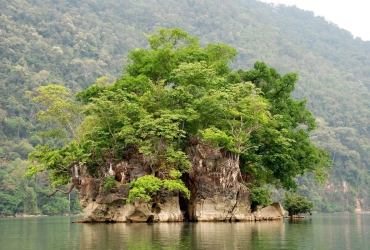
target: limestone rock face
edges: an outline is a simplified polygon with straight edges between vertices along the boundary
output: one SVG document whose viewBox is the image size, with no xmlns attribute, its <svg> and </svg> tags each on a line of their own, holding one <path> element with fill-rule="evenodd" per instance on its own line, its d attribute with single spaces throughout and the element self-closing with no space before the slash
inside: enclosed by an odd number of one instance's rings
<svg viewBox="0 0 370 250">
<path fill-rule="evenodd" d="M 129 187 L 126 185 L 120 185 L 108 191 L 104 191 L 102 182 L 100 179 L 92 178 L 74 178 L 74 183 L 79 191 L 79 198 L 84 214 L 84 218 L 79 222 L 148 222 L 171 221 L 183 221 L 184 218 L 179 205 L 179 193 L 175 191 L 170 192 L 166 190 L 161 190 L 157 196 L 150 202 L 133 202 L 128 204 L 126 201 L 129 193 Z M 134 174 L 138 173 L 137 168 Z"/>
<path fill-rule="evenodd" d="M 188 185 L 191 192 L 191 199 L 188 206 L 189 219 L 193 221 L 217 221 L 234 220 L 243 221 L 252 219 L 250 207 L 251 207 L 250 192 L 241 182 L 241 176 L 239 166 L 239 161 L 238 157 L 227 152 L 223 152 L 219 149 L 213 149 L 203 144 L 197 144 L 188 148 L 187 153 L 192 161 L 192 167 L 189 176 Z"/>
<path fill-rule="evenodd" d="M 117 186 L 108 191 L 104 191 L 104 184 L 102 180 L 95 178 L 89 174 L 86 167 L 71 166 L 71 173 L 74 185 L 79 190 L 79 200 L 84 212 L 84 217 L 80 222 L 163 222 L 188 220 L 193 221 L 244 221 L 257 220 L 264 218 L 276 217 L 275 213 L 281 213 L 282 209 L 274 205 L 274 209 L 266 208 L 255 214 L 251 214 L 251 203 L 250 190 L 242 184 L 242 177 L 239 166 L 239 159 L 237 155 L 218 148 L 213 148 L 194 140 L 186 144 L 186 152 L 192 164 L 189 173 L 183 175 L 183 181 L 192 194 L 189 201 L 177 191 L 170 191 L 163 189 L 148 202 L 133 201 L 129 204 L 126 202 L 129 194 L 129 188 L 126 184 L 142 176 L 152 173 L 143 156 L 134 150 L 126 154 L 121 161 L 106 160 L 106 166 L 99 168 L 99 176 L 113 176 L 117 182 Z"/>
<path fill-rule="evenodd" d="M 282 206 L 279 202 L 276 202 L 272 204 L 257 211 L 253 213 L 254 220 L 258 221 L 261 220 L 279 220 L 283 219 L 285 211 L 284 210 Z"/>
<path fill-rule="evenodd" d="M 102 186 L 96 185 L 100 180 L 90 178 L 92 179 L 84 179 L 78 187 L 80 203 L 84 212 L 84 218 L 79 222 L 148 222 L 171 221 L 183 221 L 183 215 L 179 206 L 179 196 L 178 192 L 169 192 L 165 190 L 161 191 L 156 200 L 149 202 L 138 202 L 126 203 L 128 195 L 129 189 L 126 185 L 122 185 L 107 192 L 102 191 Z"/>
</svg>

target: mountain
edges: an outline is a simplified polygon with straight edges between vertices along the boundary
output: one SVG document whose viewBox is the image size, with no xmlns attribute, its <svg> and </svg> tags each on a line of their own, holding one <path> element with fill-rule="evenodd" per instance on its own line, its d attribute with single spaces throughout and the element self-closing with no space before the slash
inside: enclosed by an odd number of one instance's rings
<svg viewBox="0 0 370 250">
<path fill-rule="evenodd" d="M 307 99 L 307 106 L 317 118 L 317 130 L 310 136 L 314 143 L 330 152 L 333 163 L 330 178 L 324 188 L 312 182 L 311 177 L 296 177 L 300 185 L 299 191 L 315 201 L 317 211 L 353 211 L 357 209 L 370 210 L 369 179 L 370 97 L 369 91 L 370 85 L 370 42 L 365 42 L 321 17 L 316 17 L 314 13 L 293 7 L 269 5 L 255 0 L 206 1 L 152 0 L 121 1 L 117 0 L 96 1 L 50 0 L 0 0 L 0 6 L 4 6 L 0 11 L 0 188 L 0 214 L 29 213 L 39 212 L 46 213 L 70 211 L 63 207 L 69 202 L 62 196 L 47 204 L 41 193 L 48 191 L 48 183 L 41 177 L 30 180 L 21 179 L 27 165 L 27 154 L 40 142 L 61 146 L 62 142 L 43 138 L 36 133 L 44 126 L 37 123 L 34 115 L 36 110 L 25 96 L 26 91 L 52 83 L 64 85 L 74 92 L 84 89 L 95 82 L 97 78 L 106 75 L 110 82 L 121 75 L 121 71 L 127 60 L 126 56 L 129 51 L 146 46 L 146 36 L 159 28 L 179 27 L 192 35 L 200 37 L 202 44 L 215 43 L 225 43 L 236 48 L 239 54 L 231 66 L 235 69 L 241 68 L 246 69 L 252 68 L 255 61 L 263 61 L 283 74 L 289 72 L 297 72 L 300 76 L 293 96 L 299 99 Z"/>
</svg>

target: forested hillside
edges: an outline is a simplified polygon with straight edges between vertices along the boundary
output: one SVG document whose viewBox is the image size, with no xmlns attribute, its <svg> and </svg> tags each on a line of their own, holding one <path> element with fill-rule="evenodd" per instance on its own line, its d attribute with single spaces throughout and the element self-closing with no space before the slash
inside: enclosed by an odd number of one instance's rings
<svg viewBox="0 0 370 250">
<path fill-rule="evenodd" d="M 39 143 L 62 145 L 61 141 L 51 140 L 36 133 L 44 127 L 35 121 L 35 109 L 26 97 L 24 92 L 52 83 L 64 85 L 74 93 L 95 83 L 100 76 L 108 76 L 106 80 L 100 79 L 101 84 L 108 83 L 121 75 L 121 70 L 126 64 L 126 56 L 129 51 L 145 46 L 146 36 L 161 27 L 178 27 L 201 39 L 201 44 L 216 43 L 225 43 L 235 48 L 239 53 L 231 68 L 252 68 L 254 61 L 261 61 L 283 73 L 296 72 L 300 75 L 294 94 L 296 98 L 308 100 L 307 105 L 317 119 L 318 128 L 312 135 L 312 141 L 330 152 L 333 163 L 330 179 L 324 187 L 318 186 L 308 179 L 296 178 L 300 185 L 300 191 L 316 202 L 316 209 L 324 211 L 351 211 L 360 205 L 365 211 L 370 209 L 369 182 L 369 120 L 370 116 L 369 105 L 370 74 L 368 68 L 370 61 L 370 42 L 354 39 L 350 33 L 319 17 L 315 17 L 312 12 L 300 10 L 294 7 L 272 6 L 253 0 L 212 1 L 198 0 L 178 1 L 174 0 L 124 1 L 112 0 L 102 1 L 0 0 L 0 159 L 0 214 L 29 213 L 64 213 L 78 210 L 73 201 L 70 209 L 64 196 L 52 198 L 46 203 L 46 199 L 42 194 L 50 191 L 49 184 L 42 176 L 32 179 L 22 179 L 27 167 L 27 155 Z"/>
</svg>

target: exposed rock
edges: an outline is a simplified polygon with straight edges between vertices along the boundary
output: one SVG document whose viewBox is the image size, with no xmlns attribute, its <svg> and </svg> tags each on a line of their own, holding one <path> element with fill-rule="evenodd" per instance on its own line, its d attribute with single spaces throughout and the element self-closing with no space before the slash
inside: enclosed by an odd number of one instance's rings
<svg viewBox="0 0 370 250">
<path fill-rule="evenodd" d="M 138 201 L 127 204 L 126 202 L 129 192 L 129 187 L 122 184 L 108 191 L 103 191 L 103 184 L 100 179 L 90 178 L 82 178 L 77 188 L 79 191 L 79 197 L 80 203 L 84 212 L 84 218 L 79 222 L 141 222 L 174 221 L 183 221 L 183 215 L 180 209 L 179 202 L 179 193 L 163 190 L 150 202 L 140 202 Z M 141 173 L 135 169 L 134 174 Z"/>
<path fill-rule="evenodd" d="M 95 200 L 87 195 L 83 195 L 80 191 L 80 200 L 84 213 L 84 218 L 79 222 L 148 222 L 171 221 L 183 221 L 184 218 L 179 205 L 179 194 L 176 192 L 169 192 L 163 189 L 158 196 L 163 198 L 158 198 L 150 202 L 144 202 L 136 201 L 129 204 L 126 202 L 128 195 L 128 186 L 123 185 L 115 192 L 117 193 L 105 192 L 98 196 Z"/>
<path fill-rule="evenodd" d="M 188 207 L 189 211 L 189 219 L 195 221 L 214 221 L 237 220 L 251 220 L 250 199 L 250 191 L 244 185 L 240 183 L 241 177 L 239 166 L 239 160 L 237 156 L 226 152 L 222 152 L 219 148 L 213 149 L 203 144 L 197 144 L 188 148 L 187 153 L 192 161 L 192 167 L 189 176 L 188 186 L 191 191 L 191 199 Z"/>
<path fill-rule="evenodd" d="M 358 199 L 354 200 L 356 201 L 356 206 L 355 211 L 356 213 L 360 213 L 363 212 L 362 208 L 361 203 L 363 203 L 363 199 L 356 198 Z"/>
<path fill-rule="evenodd" d="M 253 212 L 254 220 L 258 221 L 263 220 L 279 220 L 284 218 L 284 214 L 285 212 L 282 206 L 279 202 L 276 202 L 255 212 Z"/>
<path fill-rule="evenodd" d="M 102 179 L 93 178 L 88 172 L 86 166 L 78 167 L 76 163 L 72 166 L 71 173 L 73 177 L 73 183 L 79 191 L 79 199 L 84 212 L 84 217 L 80 222 L 161 222 L 189 220 L 194 221 L 246 221 L 279 218 L 283 216 L 284 211 L 279 203 L 273 204 L 252 215 L 251 208 L 250 190 L 242 184 L 243 180 L 240 170 L 238 156 L 218 148 L 212 148 L 194 139 L 186 146 L 186 151 L 192 164 L 191 171 L 183 176 L 183 180 L 191 192 L 191 197 L 188 201 L 176 191 L 170 191 L 163 189 L 148 202 L 134 201 L 129 204 L 126 202 L 129 194 L 129 188 L 126 184 L 140 177 L 151 173 L 151 168 L 147 167 L 143 157 L 133 148 L 125 153 L 122 161 L 116 162 L 110 159 L 106 159 L 106 166 L 99 169 L 99 176 L 114 176 L 117 182 L 117 186 L 108 191 L 104 191 Z"/>
</svg>

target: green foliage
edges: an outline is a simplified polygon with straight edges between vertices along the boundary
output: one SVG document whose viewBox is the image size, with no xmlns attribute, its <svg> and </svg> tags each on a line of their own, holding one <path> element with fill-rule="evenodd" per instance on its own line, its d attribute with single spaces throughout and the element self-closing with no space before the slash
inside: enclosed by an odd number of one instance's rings
<svg viewBox="0 0 370 250">
<path fill-rule="evenodd" d="M 185 44 L 192 43 L 190 44 L 196 43 L 197 45 L 198 41 L 198 38 L 188 36 L 187 32 L 184 31 L 178 28 L 168 29 L 162 28 L 158 30 L 156 34 L 154 34 L 147 36 L 148 38 L 148 42 L 151 48 L 151 49 L 156 50 L 167 46 L 171 48 L 171 49 L 176 47 L 177 46 L 181 46 Z"/>
<path fill-rule="evenodd" d="M 49 185 L 50 181 L 46 179 L 47 175 L 45 174 L 40 174 L 31 178 L 26 179 L 22 178 L 27 169 L 29 162 L 16 159 L 15 161 L 2 164 L 0 168 L 0 188 L 1 192 L 0 197 L 0 215 L 15 215 L 16 213 L 25 214 L 51 214 L 53 215 L 64 214 L 70 211 L 72 213 L 81 213 L 81 208 L 77 199 L 77 192 L 75 191 L 70 194 L 71 200 L 71 206 L 68 202 L 68 198 L 64 195 L 57 194 L 50 199 L 43 195 L 51 192 Z M 67 199 L 67 203 L 64 201 L 56 201 L 59 199 Z M 42 209 L 45 204 L 48 205 L 46 210 Z"/>
<path fill-rule="evenodd" d="M 200 131 L 204 140 L 207 142 L 210 142 L 213 147 L 220 147 L 231 148 L 233 144 L 233 139 L 224 132 L 214 127 L 210 127 L 212 128 L 208 128 L 203 131 Z"/>
<path fill-rule="evenodd" d="M 185 197 L 185 198 L 190 199 L 190 192 L 188 189 L 181 180 L 164 180 L 163 183 L 163 187 L 171 191 L 174 190 L 176 190 L 182 193 Z"/>
<path fill-rule="evenodd" d="M 69 211 L 69 203 L 67 199 L 53 198 L 53 199 L 41 207 L 41 210 L 43 214 L 50 215 L 54 215 L 67 214 Z"/>
<path fill-rule="evenodd" d="M 103 179 L 104 186 L 103 187 L 104 191 L 108 191 L 117 185 L 117 183 L 114 176 L 110 176 Z"/>
<path fill-rule="evenodd" d="M 232 59 L 235 54 L 231 47 L 219 44 L 202 49 L 196 39 L 187 35 L 187 33 L 176 29 L 160 29 L 157 34 L 149 36 L 150 50 L 137 50 L 130 53 L 130 63 L 125 69 L 126 75 L 119 79 L 112 85 L 102 87 L 94 85 L 86 90 L 78 94 L 79 99 L 89 103 L 84 112 L 88 115 L 82 123 L 84 127 L 84 138 L 82 142 L 93 152 L 121 143 L 126 145 L 134 143 L 145 156 L 145 160 L 151 168 L 153 174 L 158 171 L 170 171 L 176 169 L 186 173 L 189 169 L 190 163 L 181 146 L 189 135 L 195 135 L 202 129 L 229 129 L 224 135 L 231 137 L 233 128 L 228 125 L 228 108 L 216 109 L 222 100 L 225 104 L 233 99 L 237 109 L 245 116 L 245 120 L 236 124 L 248 131 L 241 133 L 236 141 L 230 141 L 228 147 L 232 150 L 236 143 L 239 149 L 245 147 L 246 133 L 250 133 L 248 125 L 262 121 L 263 106 L 262 101 L 258 96 L 253 96 L 255 105 L 246 106 L 250 96 L 253 91 L 253 86 L 240 84 L 236 87 L 231 84 L 227 89 L 224 75 L 229 73 L 231 69 L 225 70 L 228 59 Z M 220 94 L 220 101 L 214 103 L 215 109 L 212 113 L 213 117 L 209 116 L 209 110 L 203 110 L 207 107 L 202 103 L 213 99 Z M 94 127 L 84 123 L 88 118 L 94 122 Z M 217 67 L 222 64 L 225 66 L 222 73 Z M 243 95 L 244 99 L 236 97 L 239 93 Z M 234 116 L 239 118 L 240 114 L 235 111 Z M 222 92 L 227 91 L 228 95 L 222 96 Z M 222 121 L 218 121 L 216 116 L 221 116 Z M 242 110 L 247 108 L 246 113 Z M 260 113 L 255 109 L 262 110 Z"/>
<path fill-rule="evenodd" d="M 65 87 L 58 85 L 50 84 L 50 85 L 37 88 L 34 92 L 30 91 L 27 91 L 26 94 L 30 99 L 34 103 L 39 106 L 39 111 L 37 115 L 37 119 L 41 122 L 50 125 L 57 125 L 66 131 L 61 131 L 57 128 L 48 132 L 52 135 L 57 135 L 63 138 L 67 137 L 67 132 L 71 134 L 75 140 L 80 141 L 76 134 L 76 128 L 79 123 L 80 110 L 80 106 L 75 103 L 70 94 Z"/>
<path fill-rule="evenodd" d="M 183 174 L 179 171 L 177 170 L 173 170 L 171 171 L 170 171 L 169 175 L 171 178 L 177 180 L 175 179 L 180 179 L 182 175 Z"/>
<path fill-rule="evenodd" d="M 40 172 L 46 171 L 50 171 L 50 179 L 55 187 L 56 186 L 64 185 L 68 183 L 70 178 L 70 175 L 67 168 L 72 164 L 76 164 L 78 163 L 83 164 L 88 161 L 89 154 L 84 153 L 83 149 L 77 146 L 76 142 L 72 141 L 71 143 L 62 148 L 58 149 L 53 148 L 48 145 L 43 145 L 45 146 L 38 145 L 34 151 L 29 154 L 30 164 L 27 171 L 24 176 L 26 177 L 30 177 Z"/>
<path fill-rule="evenodd" d="M 12 215 L 18 212 L 18 206 L 22 201 L 23 200 L 19 197 L 7 194 L 0 193 L 0 210 L 2 214 L 7 215 Z"/>
<path fill-rule="evenodd" d="M 356 197 L 365 199 L 365 207 L 369 207 L 368 189 L 369 149 L 368 109 L 369 91 L 369 76 L 367 66 L 369 62 L 368 43 L 354 38 L 351 34 L 311 12 L 288 6 L 272 6 L 256 1 L 232 1 L 219 3 L 213 6 L 206 1 L 153 1 L 149 3 L 117 1 L 88 2 L 84 0 L 67 4 L 63 2 L 41 1 L 13 1 L 5 0 L 3 12 L 0 21 L 3 31 L 0 46 L 2 53 L 0 72 L 0 125 L 2 157 L 11 162 L 19 158 L 24 160 L 26 156 L 17 151 L 18 139 L 28 139 L 30 133 L 46 129 L 35 122 L 33 117 L 35 106 L 23 97 L 26 90 L 32 91 L 51 82 L 63 85 L 76 92 L 86 87 L 102 75 L 109 74 L 109 82 L 117 76 L 125 63 L 127 51 L 146 46 L 142 32 L 150 34 L 159 26 L 181 27 L 193 34 L 202 34 L 201 41 L 192 37 L 188 38 L 186 32 L 177 29 L 172 32 L 165 29 L 154 35 L 149 35 L 152 48 L 158 51 L 156 64 L 163 63 L 159 68 L 145 60 L 156 57 L 140 57 L 145 69 L 138 67 L 138 73 L 153 71 L 153 82 L 158 82 L 154 74 L 167 67 L 170 76 L 171 66 L 180 63 L 207 61 L 220 75 L 229 70 L 227 63 L 229 59 L 236 59 L 233 68 L 248 67 L 256 60 L 263 60 L 280 72 L 298 72 L 301 78 L 294 86 L 293 98 L 308 98 L 307 106 L 324 125 L 309 134 L 315 145 L 329 151 L 333 162 L 330 181 L 340 190 L 342 181 L 347 181 L 354 191 Z M 282 139 L 272 128 L 255 139 L 256 133 L 250 139 L 252 147 L 260 139 L 271 134 L 279 143 L 266 139 L 264 144 L 270 145 L 274 152 L 273 156 L 267 157 L 270 148 L 259 148 L 257 153 L 243 156 L 248 165 L 243 167 L 261 177 L 260 182 L 274 182 L 278 185 L 291 186 L 293 179 L 283 185 L 278 179 L 285 178 L 269 164 L 281 166 L 290 154 L 287 150 L 275 150 L 280 142 L 290 142 Z M 347 199 L 343 192 L 340 198 L 334 200 L 332 193 L 312 185 L 310 189 L 324 197 L 325 202 L 339 203 L 347 209 Z M 144 81 L 131 76 L 132 87 L 145 92 Z M 279 171 L 303 172 L 292 159 L 288 167 Z M 204 45 L 215 40 L 234 46 L 239 53 L 237 57 L 234 49 L 216 44 Z M 258 86 L 267 90 L 272 79 L 265 76 Z M 241 82 L 240 75 L 231 74 L 224 78 L 233 83 Z M 65 146 L 58 140 L 48 140 L 50 146 Z M 187 49 L 201 43 L 206 51 Z M 185 52 L 178 56 L 171 52 L 169 48 L 180 49 Z M 53 134 L 61 136 L 66 130 L 55 130 Z M 185 126 L 190 131 L 189 118 L 187 114 Z M 93 151 L 99 156 L 99 148 L 95 143 Z M 200 116 L 187 107 L 186 113 Z M 205 13 L 207 19 L 199 18 L 199 13 Z M 293 155 L 304 154 L 307 150 L 303 149 Z M 109 133 L 109 131 L 96 130 L 95 137 L 100 132 Z M 302 148 L 298 142 L 290 147 Z M 262 77 L 264 69 L 259 66 L 261 73 L 257 77 Z M 272 91 L 269 96 L 274 96 L 277 91 Z M 101 144 L 111 143 L 102 139 Z M 178 145 L 184 146 L 183 138 Z M 102 89 L 104 84 L 98 84 Z M 258 150 L 253 147 L 248 150 Z M 143 49 L 142 54 L 148 53 Z"/>
<path fill-rule="evenodd" d="M 290 194 L 286 193 L 283 201 L 284 203 L 284 208 L 289 212 L 289 216 L 298 215 L 302 213 L 310 213 L 311 216 L 312 209 L 314 206 L 314 202 L 310 201 L 306 198 L 297 194 L 291 193 Z"/>
<path fill-rule="evenodd" d="M 183 194 L 186 197 L 184 198 L 190 199 L 190 192 L 181 179 L 180 179 L 182 175 L 180 171 L 176 170 L 172 170 L 169 175 L 171 179 L 167 179 L 163 181 L 163 187 L 171 191 L 174 190 L 176 190 Z"/>
<path fill-rule="evenodd" d="M 259 207 L 265 207 L 271 204 L 272 203 L 271 192 L 268 188 L 258 187 L 253 187 L 251 190 L 251 196 L 252 206 L 251 204 L 252 211 L 256 211 L 258 208 Z"/>
<path fill-rule="evenodd" d="M 129 203 L 135 199 L 139 200 L 143 200 L 147 202 L 151 200 L 151 195 L 155 194 L 160 190 L 163 185 L 162 181 L 156 177 L 152 175 L 147 175 L 140 177 L 137 179 L 128 184 L 130 188 L 129 196 L 126 202 Z"/>
<path fill-rule="evenodd" d="M 187 154 L 186 156 L 185 152 L 178 150 L 176 150 L 172 147 L 168 147 L 165 153 L 166 162 L 167 160 L 168 164 L 170 164 L 176 167 L 176 169 L 182 171 L 179 173 L 189 172 L 191 165 L 191 164 L 189 160 Z M 170 171 L 173 173 L 173 170 Z"/>
<path fill-rule="evenodd" d="M 62 1 L 5 1 L 0 23 L 2 31 L 0 45 L 2 53 L 0 72 L 0 147 L 3 153 L 1 157 L 12 163 L 18 158 L 25 159 L 17 150 L 18 139 L 28 139 L 30 134 L 45 129 L 34 120 L 35 106 L 23 97 L 26 90 L 32 91 L 51 82 L 63 85 L 76 92 L 87 87 L 102 75 L 109 74 L 109 82 L 119 75 L 126 60 L 125 55 L 131 50 L 145 46 L 145 38 L 141 32 L 150 34 L 160 26 L 184 28 L 192 34 L 202 34 L 201 41 L 186 36 L 186 32 L 177 29 L 173 32 L 164 29 L 159 34 L 151 35 L 150 43 L 158 52 L 158 60 L 154 61 L 155 57 L 144 57 L 146 50 L 138 52 L 141 65 L 134 72 L 153 72 L 151 79 L 156 83 L 161 69 L 169 69 L 165 73 L 169 75 L 172 66 L 182 62 L 207 61 L 219 75 L 229 71 L 228 60 L 236 58 L 233 68 L 250 67 L 257 60 L 263 60 L 280 72 L 296 72 L 301 75 L 291 96 L 298 99 L 307 98 L 307 106 L 321 123 L 317 130 L 309 133 L 314 144 L 330 152 L 333 168 L 330 181 L 339 190 L 344 180 L 355 190 L 354 196 L 365 200 L 364 206 L 369 209 L 370 205 L 369 190 L 369 131 L 368 126 L 369 114 L 369 45 L 349 32 L 308 11 L 282 5 L 273 6 L 257 1 L 227 1 L 211 5 L 206 1 L 160 1 L 156 0 L 144 3 L 140 1 L 96 1 L 92 3 L 84 0 L 66 3 Z M 283 178 L 273 167 L 264 165 L 278 165 L 289 157 L 287 150 L 277 151 L 275 141 L 266 139 L 265 144 L 270 145 L 275 153 L 268 159 L 269 148 L 260 148 L 258 153 L 243 156 L 250 167 L 243 166 L 260 177 L 260 181 L 279 183 L 276 178 Z M 347 197 L 342 191 L 340 198 L 334 200 L 332 192 L 311 184 L 312 196 L 317 194 L 325 198 L 324 203 L 332 202 L 339 203 L 347 209 Z M 148 81 L 135 76 L 126 81 L 125 87 L 132 83 L 131 89 L 145 92 Z M 275 130 L 260 133 L 260 139 L 270 135 L 283 142 Z M 238 74 L 229 74 L 225 79 L 236 84 L 242 81 Z M 204 45 L 215 41 L 231 44 L 236 49 L 219 45 Z M 261 81 L 259 86 L 267 90 L 272 79 L 265 76 L 266 82 Z M 298 169 L 292 160 L 286 169 L 282 168 L 280 173 L 293 168 L 291 175 Z M 48 145 L 61 147 L 65 145 L 57 140 L 47 140 Z M 193 118 L 199 115 L 186 106 L 183 113 L 192 114 Z M 182 54 L 174 55 L 169 48 L 181 48 Z M 193 49 L 200 43 L 205 46 L 205 51 Z M 60 130 L 53 133 L 59 136 L 67 131 Z M 163 66 L 152 67 L 149 58 L 156 64 Z M 187 129 L 196 125 L 185 122 Z M 256 75 L 262 78 L 264 69 L 260 67 L 262 73 Z M 250 140 L 259 141 L 255 134 Z M 205 13 L 206 19 L 200 17 L 199 13 Z M 97 129 L 95 136 L 100 132 L 110 133 Z M 299 150 L 298 154 L 304 154 L 306 150 Z M 275 95 L 277 91 L 272 91 L 269 97 Z M 105 88 L 102 83 L 96 89 Z M 301 148 L 299 143 L 291 147 Z M 99 148 L 95 147 L 93 151 L 98 153 Z M 239 52 L 235 58 L 235 49 Z M 181 139 L 179 145 L 185 145 Z"/>
<path fill-rule="evenodd" d="M 345 212 L 346 210 L 344 206 L 331 202 L 329 202 L 325 204 L 319 209 L 323 212 L 331 213 L 336 212 Z M 354 212 L 354 207 L 350 207 L 349 212 Z"/>
<path fill-rule="evenodd" d="M 151 175 L 141 177 L 130 183 L 130 193 L 127 201 L 130 202 L 134 199 L 150 200 L 162 187 L 172 190 L 176 189 L 189 199 L 190 193 L 180 179 L 170 176 L 176 171 L 183 173 L 188 172 L 191 164 L 186 153 L 185 143 L 189 137 L 197 137 L 215 147 L 222 147 L 247 164 L 241 165 L 244 171 L 263 174 L 255 174 L 259 183 L 270 183 L 289 189 L 295 187 L 295 175 L 311 172 L 324 176 L 327 165 L 323 151 L 315 147 L 309 142 L 308 132 L 314 128 L 314 121 L 310 112 L 305 109 L 305 101 L 295 101 L 290 97 L 298 77 L 291 73 L 282 76 L 274 69 L 261 62 L 257 62 L 253 70 L 232 72 L 228 65 L 229 61 L 235 59 L 236 50 L 224 44 L 211 44 L 201 48 L 198 39 L 177 28 L 171 29 L 160 29 L 154 34 L 147 37 L 151 49 L 132 50 L 129 54 L 129 64 L 123 69 L 124 75 L 112 84 L 102 84 L 103 79 L 98 79 L 97 83 L 76 95 L 83 105 L 76 104 L 72 97 L 64 87 L 55 85 L 41 87 L 30 93 L 31 99 L 43 109 L 38 114 L 39 121 L 55 123 L 53 133 L 62 135 L 69 131 L 73 139 L 63 147 L 38 146 L 29 156 L 31 164 L 25 176 L 32 176 L 39 172 L 48 171 L 54 186 L 68 183 L 69 177 L 68 167 L 74 164 L 81 165 L 86 164 L 92 176 L 102 178 L 100 169 L 108 158 L 120 161 L 120 148 L 133 145 L 143 156 L 144 163 L 151 168 Z M 268 194 L 261 190 L 255 194 L 255 204 L 266 204 Z M 104 189 L 108 190 L 116 184 L 112 177 L 104 179 Z M 165 175 L 165 181 L 154 177 L 158 172 Z M 227 82 L 231 80 L 240 80 L 241 82 Z"/>
<path fill-rule="evenodd" d="M 170 172 L 170 177 L 173 178 L 172 180 L 168 179 L 163 180 L 163 181 L 156 177 L 152 175 L 147 175 L 140 177 L 128 184 L 130 188 L 129 196 L 126 202 L 129 203 L 135 199 L 142 200 L 147 202 L 151 200 L 153 195 L 156 195 L 157 193 L 162 187 L 170 191 L 175 190 L 180 192 L 188 199 L 190 199 L 190 192 L 179 178 L 181 177 L 181 172 L 175 170 Z"/>
<path fill-rule="evenodd" d="M 291 95 L 298 77 L 296 74 L 291 73 L 281 76 L 275 69 L 267 67 L 265 63 L 261 62 L 256 62 L 253 70 L 247 71 L 238 71 L 241 77 L 246 81 L 250 81 L 257 87 L 261 89 L 260 94 L 269 100 L 268 112 L 272 115 L 272 122 L 261 128 L 258 132 L 251 135 L 251 140 L 253 144 L 257 143 L 261 146 L 253 148 L 254 154 L 246 155 L 246 161 L 253 161 L 258 160 L 253 166 L 256 170 L 246 166 L 245 170 L 251 172 L 258 172 L 265 171 L 267 174 L 262 181 L 268 182 L 287 189 L 296 189 L 297 185 L 294 180 L 295 176 L 309 172 L 315 173 L 318 180 L 322 183 L 328 176 L 325 170 L 331 166 L 329 157 L 326 151 L 316 147 L 309 141 L 309 132 L 315 128 L 315 124 L 313 116 L 305 107 L 307 101 L 297 101 L 292 99 Z"/>
</svg>

